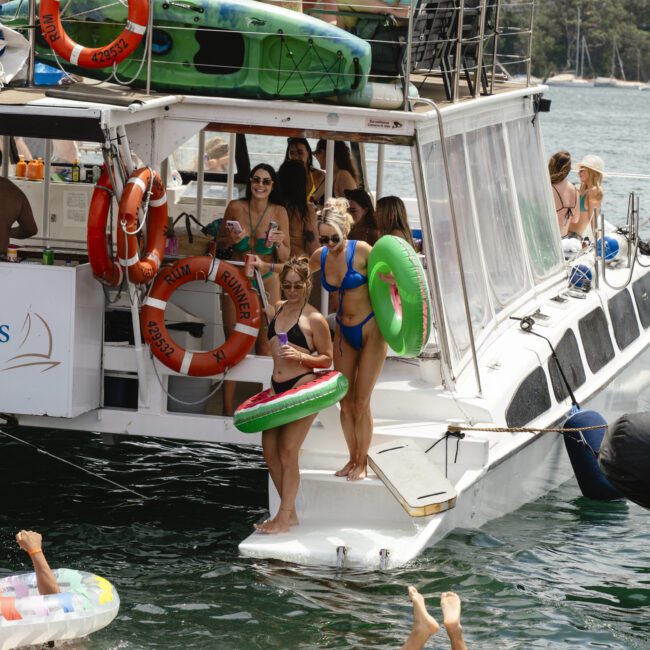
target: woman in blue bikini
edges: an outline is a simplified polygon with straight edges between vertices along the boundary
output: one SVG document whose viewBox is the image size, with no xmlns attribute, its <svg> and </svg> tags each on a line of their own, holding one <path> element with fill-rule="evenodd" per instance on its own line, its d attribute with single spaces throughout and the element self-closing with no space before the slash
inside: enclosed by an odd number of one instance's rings
<svg viewBox="0 0 650 650">
<path fill-rule="evenodd" d="M 349 480 L 365 479 L 367 468 L 367 456 L 372 437 L 373 421 L 370 406 L 371 395 L 383 365 L 387 350 L 387 346 L 377 326 L 370 301 L 367 280 L 367 264 L 371 246 L 365 242 L 346 239 L 354 220 L 348 212 L 348 202 L 344 199 L 329 199 L 317 219 L 320 248 L 311 256 L 310 267 L 312 273 L 320 270 L 323 287 L 330 292 L 338 292 L 339 304 L 336 319 L 334 354 L 334 368 L 345 375 L 350 385 L 347 395 L 341 402 L 341 422 L 349 452 L 349 461 L 335 475 L 345 477 Z"/>
<path fill-rule="evenodd" d="M 271 345 L 274 362 L 272 378 L 272 390 L 277 394 L 304 384 L 314 379 L 314 369 L 328 368 L 332 361 L 332 343 L 327 322 L 320 312 L 307 303 L 311 287 L 311 282 L 307 257 L 290 259 L 280 273 L 282 291 L 286 299 L 269 308 L 270 321 L 267 338 Z M 316 416 L 314 414 L 274 429 L 263 431 L 262 438 L 264 455 L 272 480 L 281 500 L 279 508 L 274 518 L 256 527 L 259 532 L 270 534 L 285 532 L 293 525 L 298 524 L 295 502 L 300 479 L 298 457 L 301 446 Z M 287 342 L 281 343 L 279 336 L 283 332 Z"/>
<path fill-rule="evenodd" d="M 234 260 L 244 261 L 247 254 L 251 253 L 259 257 L 265 264 L 265 272 L 263 273 L 264 289 L 267 293 L 271 304 L 275 304 L 280 298 L 279 281 L 275 265 L 287 261 L 290 251 L 288 242 L 289 224 L 286 208 L 282 207 L 275 170 L 269 165 L 262 163 L 253 168 L 246 190 L 246 198 L 232 201 L 228 204 L 223 218 L 219 235 L 220 244 L 232 247 Z M 223 316 L 225 335 L 229 335 L 236 321 L 234 305 L 228 296 L 223 295 Z M 227 381 L 224 384 L 224 415 L 233 415 L 236 382 Z M 262 327 L 256 343 L 256 355 L 270 355 L 271 351 L 266 335 L 266 329 Z M 272 221 L 279 227 L 270 236 L 269 244 L 266 243 L 266 234 Z"/>
</svg>

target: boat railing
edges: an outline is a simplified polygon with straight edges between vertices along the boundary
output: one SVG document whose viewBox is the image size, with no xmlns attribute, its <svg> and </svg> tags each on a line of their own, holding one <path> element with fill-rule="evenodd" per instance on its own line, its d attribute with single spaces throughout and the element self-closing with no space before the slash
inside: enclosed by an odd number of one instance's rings
<svg viewBox="0 0 650 650">
<path fill-rule="evenodd" d="M 413 0 L 393 5 L 377 0 L 352 0 L 343 10 L 326 8 L 319 2 L 276 2 L 269 0 L 270 4 L 302 8 L 304 13 L 344 27 L 352 34 L 367 41 L 372 51 L 370 78 L 374 81 L 394 83 L 402 86 L 405 110 L 410 110 L 408 99 L 413 82 L 420 90 L 435 79 L 441 79 L 446 99 L 455 103 L 464 96 L 476 97 L 480 94 L 493 94 L 498 83 L 511 80 L 516 76 L 530 86 L 533 21 L 535 0 L 436 0 Z M 158 57 L 154 43 L 154 2 L 149 3 L 149 23 L 141 58 L 131 57 L 132 66 L 146 67 L 145 88 L 148 95 L 152 89 L 152 68 L 156 65 L 168 67 L 175 64 Z M 29 0 L 27 33 L 31 44 L 30 81 L 33 77 L 37 22 L 35 0 Z M 62 11 L 62 22 L 96 22 L 94 15 L 103 7 L 67 13 L 67 5 Z M 200 26 L 165 25 L 165 30 L 171 33 L 182 31 L 216 31 Z M 311 82 L 315 83 L 323 71 L 301 71 L 307 97 Z M 202 61 L 201 69 L 232 71 L 225 61 Z M 286 70 L 269 68 L 257 71 L 268 74 L 287 74 Z M 119 78 L 115 68 L 110 80 L 127 85 L 131 80 Z M 290 39 L 292 34 L 272 32 L 280 39 Z M 461 82 L 466 81 L 466 92 L 461 93 Z M 4 19 L 11 27 L 12 17 L 5 15 Z M 111 19 L 103 18 L 102 25 L 111 24 Z M 54 54 L 52 64 L 60 64 Z M 254 33 L 258 39 L 261 35 L 259 28 Z M 116 28 L 123 24 L 115 21 Z M 333 38 L 315 36 L 310 38 Z"/>
</svg>

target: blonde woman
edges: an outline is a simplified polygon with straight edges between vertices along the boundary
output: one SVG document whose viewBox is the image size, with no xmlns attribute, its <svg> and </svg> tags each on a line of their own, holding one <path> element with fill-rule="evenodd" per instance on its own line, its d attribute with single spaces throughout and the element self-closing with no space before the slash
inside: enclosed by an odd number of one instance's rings
<svg viewBox="0 0 650 650">
<path fill-rule="evenodd" d="M 344 374 L 348 380 L 350 389 L 341 402 L 341 422 L 349 454 L 349 461 L 336 474 L 352 481 L 365 478 L 367 470 L 367 456 L 372 436 L 373 422 L 370 406 L 371 395 L 383 365 L 387 350 L 387 346 L 377 326 L 369 296 L 367 274 L 368 257 L 372 247 L 364 241 L 348 240 L 348 236 L 353 220 L 348 211 L 349 205 L 346 199 L 329 199 L 317 219 L 320 248 L 311 256 L 310 267 L 312 273 L 320 270 L 322 286 L 329 292 L 337 292 L 339 297 L 336 318 L 334 357 L 334 368 Z"/>
<path fill-rule="evenodd" d="M 568 151 L 559 151 L 549 159 L 548 168 L 552 186 L 555 206 L 561 237 L 574 237 L 581 238 L 573 230 L 580 219 L 580 214 L 578 206 L 578 192 L 576 188 L 567 178 L 571 170 L 571 157 Z"/>
<path fill-rule="evenodd" d="M 590 225 L 593 228 L 597 224 L 592 224 L 592 217 L 595 209 L 597 216 L 600 212 L 600 208 L 602 203 L 603 195 L 601 184 L 604 174 L 604 164 L 603 159 L 596 155 L 590 154 L 584 157 L 578 166 L 580 182 L 579 193 L 579 206 L 580 216 L 578 222 L 569 230 L 580 237 L 584 237 L 587 232 Z"/>
<path fill-rule="evenodd" d="M 279 394 L 315 379 L 314 370 L 329 368 L 332 362 L 332 344 L 328 324 L 320 312 L 307 303 L 311 288 L 311 282 L 308 258 L 294 258 L 285 263 L 280 273 L 281 288 L 284 298 L 273 307 L 269 307 L 270 322 L 267 336 L 271 349 L 274 363 L 271 381 L 274 393 Z M 313 414 L 277 428 L 264 431 L 262 435 L 262 445 L 269 473 L 281 500 L 279 509 L 274 518 L 256 527 L 259 532 L 269 534 L 287 532 L 291 526 L 298 524 L 295 502 L 300 480 L 298 453 L 317 414 Z M 278 336 L 283 332 L 287 342 L 281 345 Z M 256 264 L 262 271 L 265 265 L 257 257 Z"/>
</svg>

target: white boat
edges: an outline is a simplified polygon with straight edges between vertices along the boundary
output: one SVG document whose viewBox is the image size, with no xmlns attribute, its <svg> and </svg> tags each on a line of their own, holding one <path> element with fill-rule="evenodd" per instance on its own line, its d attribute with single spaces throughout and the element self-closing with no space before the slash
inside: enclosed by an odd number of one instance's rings
<svg viewBox="0 0 650 650">
<path fill-rule="evenodd" d="M 89 97 L 28 90 L 0 93 L 0 136 L 51 137 L 54 124 L 57 137 L 99 143 L 127 168 L 134 152 L 147 164 L 162 170 L 173 153 L 193 135 L 218 132 L 229 138 L 231 156 L 225 182 L 218 191 L 204 197 L 203 156 L 198 157 L 198 195 L 188 201 L 185 187 L 168 186 L 172 217 L 190 208 L 204 224 L 212 220 L 235 193 L 236 134 L 338 138 L 379 147 L 378 196 L 383 193 L 384 146 L 394 146 L 409 154 L 417 193 L 411 224 L 421 229 L 434 318 L 433 335 L 417 359 L 388 356 L 373 395 L 373 450 L 402 447 L 396 462 L 361 481 L 352 483 L 332 474 L 348 458 L 336 406 L 321 412 L 303 446 L 300 459 L 301 485 L 297 506 L 301 523 L 288 533 L 270 536 L 253 533 L 239 545 L 242 555 L 305 564 L 392 568 L 405 565 L 456 527 L 477 528 L 558 486 L 572 476 L 561 435 L 540 430 L 563 422 L 573 406 L 550 352 L 554 346 L 577 401 L 584 407 L 596 404 L 609 421 L 631 405 L 615 399 L 622 389 L 637 397 L 646 386 L 650 319 L 650 259 L 634 266 L 626 256 L 597 274 L 589 292 L 569 289 L 537 115 L 545 87 L 497 87 L 494 94 L 446 101 L 442 83 L 408 112 L 311 103 L 171 95 L 127 95 L 95 87 Z M 39 236 L 24 245 L 23 254 L 52 245 L 58 262 L 70 259 L 73 264 L 0 263 L 0 414 L 22 426 L 97 432 L 113 440 L 126 435 L 257 445 L 261 437 L 239 433 L 230 418 L 170 401 L 168 391 L 211 392 L 210 382 L 177 373 L 154 359 L 140 341 L 138 311 L 144 295 L 138 287 L 106 288 L 94 279 L 86 261 L 85 221 L 92 184 L 17 181 L 27 192 L 39 221 Z M 184 348 L 210 350 L 223 341 L 219 288 L 211 283 L 192 283 L 174 295 L 166 316 L 194 331 L 182 334 Z M 230 371 L 227 378 L 268 387 L 272 360 L 250 355 Z M 432 487 L 445 496 L 428 510 L 404 505 Z M 116 314 L 127 319 L 125 336 L 106 336 Z M 28 353 L 48 366 L 15 362 Z M 278 498 L 269 482 L 271 514 L 278 508 Z M 37 325 L 28 337 L 24 330 L 27 313 Z"/>
</svg>

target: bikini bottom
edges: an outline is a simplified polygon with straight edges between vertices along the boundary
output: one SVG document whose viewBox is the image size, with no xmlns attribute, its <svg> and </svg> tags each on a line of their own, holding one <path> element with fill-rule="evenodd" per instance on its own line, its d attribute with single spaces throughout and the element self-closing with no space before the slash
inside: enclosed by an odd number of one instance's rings
<svg viewBox="0 0 650 650">
<path fill-rule="evenodd" d="M 339 326 L 341 335 L 357 352 L 363 348 L 363 340 L 362 336 L 363 332 L 363 327 L 370 319 L 374 318 L 374 310 L 361 322 L 351 326 L 343 325 L 340 318 L 338 315 L 336 320 Z M 339 348 L 341 351 L 341 341 L 339 341 Z"/>
<path fill-rule="evenodd" d="M 271 378 L 271 383 L 275 394 L 283 393 L 293 388 L 297 382 L 305 376 L 313 374 L 312 372 L 308 372 L 297 376 L 285 381 L 277 381 Z"/>
</svg>

